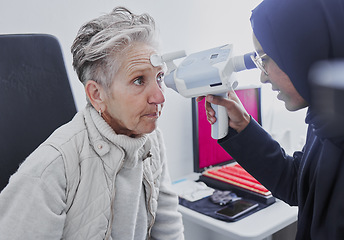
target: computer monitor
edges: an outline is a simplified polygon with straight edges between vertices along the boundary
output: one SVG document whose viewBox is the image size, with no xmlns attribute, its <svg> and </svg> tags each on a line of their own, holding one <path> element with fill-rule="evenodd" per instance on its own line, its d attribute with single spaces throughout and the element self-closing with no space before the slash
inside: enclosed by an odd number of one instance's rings
<svg viewBox="0 0 344 240">
<path fill-rule="evenodd" d="M 192 110 L 193 132 L 194 165 L 194 172 L 202 172 L 206 169 L 210 167 L 220 165 L 224 165 L 234 161 L 232 157 L 218 144 L 216 140 L 211 137 L 211 126 L 207 120 L 205 110 L 204 104 L 204 100 L 198 103 L 193 98 L 192 103 Z M 241 89 L 235 91 L 237 95 L 243 104 L 246 110 L 257 122 L 261 124 L 261 88 L 253 88 Z"/>
</svg>

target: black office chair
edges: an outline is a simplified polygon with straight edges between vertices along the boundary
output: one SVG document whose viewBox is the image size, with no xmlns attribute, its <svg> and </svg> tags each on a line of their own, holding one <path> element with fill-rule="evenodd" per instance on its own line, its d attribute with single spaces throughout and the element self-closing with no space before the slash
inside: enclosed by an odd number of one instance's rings
<svg viewBox="0 0 344 240">
<path fill-rule="evenodd" d="M 72 119 L 76 112 L 76 108 L 69 82 L 60 46 L 58 41 L 54 36 L 42 34 L 13 34 L 8 35 L 0 35 L 0 192 L 7 184 L 10 176 L 16 171 L 18 167 L 33 150 L 41 143 L 58 127 Z"/>
</svg>

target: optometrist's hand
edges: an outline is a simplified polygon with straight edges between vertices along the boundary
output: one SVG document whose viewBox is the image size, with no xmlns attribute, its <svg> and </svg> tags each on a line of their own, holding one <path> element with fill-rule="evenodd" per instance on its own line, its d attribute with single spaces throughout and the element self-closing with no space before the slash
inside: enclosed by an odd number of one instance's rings
<svg viewBox="0 0 344 240">
<path fill-rule="evenodd" d="M 249 124 L 250 120 L 250 116 L 247 112 L 239 99 L 233 89 L 228 92 L 228 99 L 218 96 L 208 95 L 205 97 L 206 103 L 205 101 L 205 106 L 207 117 L 208 122 L 213 125 L 216 121 L 215 113 L 210 104 L 214 104 L 222 106 L 226 108 L 229 119 L 229 126 L 235 130 L 239 133 Z M 205 96 L 201 96 L 196 99 L 199 103 Z"/>
</svg>

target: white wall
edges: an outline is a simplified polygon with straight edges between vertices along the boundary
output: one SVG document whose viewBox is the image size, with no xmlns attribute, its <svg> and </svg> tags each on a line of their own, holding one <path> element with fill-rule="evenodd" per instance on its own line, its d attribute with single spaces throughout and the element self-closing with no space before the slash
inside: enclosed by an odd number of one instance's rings
<svg viewBox="0 0 344 240">
<path fill-rule="evenodd" d="M 104 13 L 108 12 L 117 5 L 125 6 L 137 13 L 147 12 L 154 17 L 160 30 L 163 44 L 163 52 L 169 52 L 183 49 L 190 53 L 214 47 L 228 43 L 233 43 L 237 54 L 245 53 L 253 50 L 251 38 L 251 31 L 249 19 L 251 11 L 261 0 L 203 0 L 158 0 L 66 0 L 0 0 L 0 34 L 13 33 L 47 33 L 55 35 L 61 43 L 68 73 L 78 109 L 83 108 L 86 102 L 82 85 L 78 80 L 71 66 L 72 58 L 70 51 L 70 47 L 78 29 L 85 22 Z M 168 89 L 166 89 L 166 104 L 159 124 L 164 134 L 167 147 L 171 175 L 173 180 L 192 172 L 193 153 L 192 148 L 191 101 L 180 96 Z M 263 125 L 278 138 L 288 139 L 288 131 L 286 135 L 284 131 L 290 129 L 293 145 L 286 141 L 286 146 L 292 148 L 299 144 L 300 135 L 304 134 L 304 126 L 303 122 L 304 112 L 293 114 L 289 113 L 283 108 L 283 104 L 277 102 L 271 92 L 270 87 L 263 87 Z M 259 83 L 259 70 L 252 70 L 237 76 L 244 83 Z M 295 126 L 291 126 L 290 122 L 295 123 Z M 290 127 L 286 129 L 284 123 Z"/>
</svg>

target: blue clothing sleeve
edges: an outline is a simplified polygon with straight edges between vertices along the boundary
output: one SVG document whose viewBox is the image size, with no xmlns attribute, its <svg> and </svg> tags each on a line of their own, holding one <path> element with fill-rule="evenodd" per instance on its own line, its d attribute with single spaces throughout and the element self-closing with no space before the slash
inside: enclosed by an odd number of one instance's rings
<svg viewBox="0 0 344 240">
<path fill-rule="evenodd" d="M 286 154 L 279 144 L 252 118 L 249 124 L 241 133 L 234 133 L 230 131 L 231 134 L 224 138 L 219 140 L 218 143 L 244 168 L 262 184 L 272 192 L 274 196 L 286 202 L 290 205 L 297 205 L 297 178 L 300 160 L 302 156 L 302 152 L 296 152 L 293 157 Z"/>
</svg>

